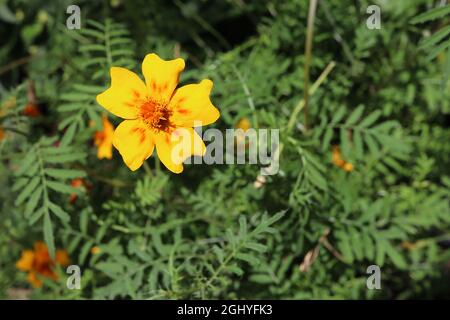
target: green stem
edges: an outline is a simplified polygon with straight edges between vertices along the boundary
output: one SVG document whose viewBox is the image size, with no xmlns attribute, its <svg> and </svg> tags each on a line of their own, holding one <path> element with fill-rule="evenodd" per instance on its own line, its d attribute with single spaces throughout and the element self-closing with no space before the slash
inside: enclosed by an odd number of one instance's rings
<svg viewBox="0 0 450 320">
<path fill-rule="evenodd" d="M 317 4 L 318 0 L 310 0 L 308 17 L 307 28 L 307 34 L 305 48 L 305 56 L 304 79 L 304 98 L 303 98 L 305 106 L 304 107 L 304 121 L 305 131 L 308 132 L 308 119 L 309 89 L 310 74 L 310 70 L 312 51 L 312 41 L 314 29 L 314 23 L 316 12 Z"/>
<path fill-rule="evenodd" d="M 237 68 L 233 65 L 233 70 L 237 76 L 242 86 L 244 92 L 246 96 L 248 104 L 252 112 L 253 123 L 255 127 L 255 128 L 259 128 L 257 115 L 256 110 L 253 98 L 249 89 L 242 75 Z"/>
<path fill-rule="evenodd" d="M 309 89 L 309 96 L 312 96 L 315 92 L 326 79 L 336 65 L 335 61 L 331 61 L 327 66 L 319 77 Z M 287 128 L 287 132 L 290 133 L 292 130 L 295 124 L 296 119 L 300 111 L 305 107 L 306 103 L 304 99 L 301 99 L 294 109 L 288 122 Z"/>
</svg>

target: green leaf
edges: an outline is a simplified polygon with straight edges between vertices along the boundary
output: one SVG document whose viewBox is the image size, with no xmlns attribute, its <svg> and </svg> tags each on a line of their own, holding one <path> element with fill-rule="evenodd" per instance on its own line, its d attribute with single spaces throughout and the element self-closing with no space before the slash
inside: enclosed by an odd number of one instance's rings
<svg viewBox="0 0 450 320">
<path fill-rule="evenodd" d="M 339 122 L 342 119 L 346 113 L 346 109 L 344 107 L 340 107 L 337 111 L 333 116 L 331 122 L 331 124 L 335 124 Z"/>
<path fill-rule="evenodd" d="M 47 181 L 47 186 L 57 192 L 62 193 L 72 194 L 73 193 L 79 194 L 81 193 L 80 189 L 67 185 L 66 184 L 54 181 Z"/>
<path fill-rule="evenodd" d="M 239 233 L 239 237 L 244 238 L 246 236 L 247 230 L 247 221 L 245 217 L 243 216 L 242 215 L 239 219 L 239 226 L 240 224 Z"/>
<path fill-rule="evenodd" d="M 71 162 L 84 159 L 87 156 L 83 153 L 74 152 L 74 153 L 65 154 L 46 157 L 45 161 L 49 163 L 55 164 Z"/>
<path fill-rule="evenodd" d="M 244 242 L 244 247 L 249 249 L 257 251 L 262 253 L 267 251 L 267 246 L 254 242 L 246 242 L 245 244 Z"/>
<path fill-rule="evenodd" d="M 338 231 L 337 233 L 336 231 L 336 236 L 339 240 L 338 245 L 338 247 L 340 251 L 346 260 L 350 263 L 352 263 L 354 259 L 354 256 L 352 251 L 352 247 L 349 240 L 348 236 L 342 231 Z"/>
<path fill-rule="evenodd" d="M 49 201 L 48 204 L 50 210 L 64 222 L 68 222 L 70 220 L 70 216 L 62 209 L 57 205 Z"/>
<path fill-rule="evenodd" d="M 229 267 L 228 265 L 228 270 L 237 275 L 237 276 L 241 276 L 245 273 L 244 272 L 241 268 L 236 265 L 230 265 Z"/>
<path fill-rule="evenodd" d="M 435 33 L 431 36 L 427 38 L 421 43 L 420 48 L 422 49 L 426 49 L 431 46 L 434 45 L 443 39 L 448 35 L 450 34 L 450 25 L 441 29 L 437 32 Z"/>
<path fill-rule="evenodd" d="M 87 176 L 85 172 L 81 170 L 67 169 L 55 169 L 51 168 L 49 169 L 45 169 L 45 172 L 47 175 L 57 179 L 72 179 L 84 177 Z"/>
<path fill-rule="evenodd" d="M 43 192 L 43 188 L 42 187 L 38 187 L 33 193 L 31 197 L 29 199 L 26 205 L 25 212 L 25 216 L 28 217 L 34 212 Z"/>
<path fill-rule="evenodd" d="M 33 177 L 31 180 L 22 191 L 18 196 L 16 199 L 15 204 L 17 206 L 23 203 L 27 198 L 31 196 L 32 192 L 35 190 L 38 185 L 40 181 L 39 177 Z"/>
<path fill-rule="evenodd" d="M 444 15 L 450 14 L 450 5 L 446 5 L 446 6 L 436 8 L 424 13 L 417 16 L 412 19 L 411 22 L 413 24 L 423 23 L 424 22 L 434 20 L 441 17 L 446 16 Z"/>
<path fill-rule="evenodd" d="M 81 263 L 82 265 L 85 261 L 90 251 L 90 250 L 94 244 L 95 243 L 91 240 L 87 240 L 89 241 L 85 242 L 80 251 L 79 257 L 78 257 L 80 265 Z"/>
<path fill-rule="evenodd" d="M 32 225 L 43 216 L 45 212 L 45 208 L 43 207 L 40 208 L 30 215 L 28 223 L 30 224 L 28 225 Z"/>
<path fill-rule="evenodd" d="M 333 129 L 332 127 L 328 127 L 325 132 L 324 136 L 322 140 L 322 148 L 323 150 L 327 150 L 329 146 L 331 140 L 333 136 Z"/>
<path fill-rule="evenodd" d="M 55 248 L 53 230 L 50 215 L 48 212 L 45 212 L 44 218 L 43 229 L 45 243 L 47 244 L 48 250 L 50 255 L 53 260 L 55 259 Z"/>
<path fill-rule="evenodd" d="M 359 125 L 359 127 L 365 128 L 369 127 L 378 120 L 378 119 L 381 115 L 381 111 L 380 110 L 376 110 L 368 115 L 367 117 L 363 119 Z"/>
<path fill-rule="evenodd" d="M 386 252 L 387 255 L 398 268 L 403 269 L 407 267 L 407 264 L 405 260 L 401 254 L 397 251 L 389 244 L 385 246 Z"/>
<path fill-rule="evenodd" d="M 364 110 L 364 106 L 362 105 L 360 105 L 352 112 L 345 123 L 346 126 L 350 126 L 356 123 L 360 119 L 362 115 Z"/>
<path fill-rule="evenodd" d="M 363 141 L 362 138 L 361 133 L 359 130 L 355 130 L 353 133 L 353 139 L 355 151 L 355 153 L 358 158 L 362 158 L 364 153 Z"/>
<path fill-rule="evenodd" d="M 274 283 L 274 279 L 268 275 L 264 274 L 254 274 L 249 277 L 250 281 L 261 284 L 267 284 Z"/>
<path fill-rule="evenodd" d="M 61 146 L 68 146 L 72 141 L 74 137 L 75 133 L 77 129 L 77 122 L 72 122 L 69 126 L 64 134 L 62 139 L 61 140 Z"/>
<path fill-rule="evenodd" d="M 252 265 L 257 265 L 259 262 L 259 260 L 255 257 L 249 254 L 243 253 L 237 253 L 235 256 L 237 259 L 248 262 L 249 263 Z"/>
</svg>

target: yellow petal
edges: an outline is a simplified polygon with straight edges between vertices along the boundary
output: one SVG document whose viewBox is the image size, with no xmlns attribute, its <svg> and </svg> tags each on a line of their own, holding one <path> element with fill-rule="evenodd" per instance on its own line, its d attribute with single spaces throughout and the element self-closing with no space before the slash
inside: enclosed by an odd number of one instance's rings
<svg viewBox="0 0 450 320">
<path fill-rule="evenodd" d="M 178 128 L 171 133 L 161 132 L 155 135 L 155 142 L 158 156 L 162 163 L 171 171 L 175 173 L 181 173 L 183 170 L 183 162 L 188 156 L 194 155 L 203 156 L 206 151 L 205 145 L 200 136 L 195 132 L 193 128 Z"/>
<path fill-rule="evenodd" d="M 16 268 L 23 271 L 28 271 L 32 269 L 34 260 L 34 252 L 31 250 L 24 250 L 21 257 L 16 263 Z"/>
<path fill-rule="evenodd" d="M 113 143 L 114 147 L 119 151 L 126 165 L 133 171 L 137 170 L 149 156 L 153 153 L 154 147 L 153 134 L 149 129 L 147 125 L 139 119 L 133 120 L 126 120 L 121 123 L 114 132 Z"/>
<path fill-rule="evenodd" d="M 98 159 L 112 159 L 112 140 L 110 144 L 108 144 L 104 143 L 98 147 L 97 156 Z"/>
<path fill-rule="evenodd" d="M 112 159 L 112 143 L 114 131 L 114 127 L 108 120 L 107 116 L 103 116 L 102 119 L 103 127 L 103 131 L 97 133 L 96 135 L 95 144 L 97 145 L 98 149 L 97 155 L 98 159 L 104 159 L 102 158 Z"/>
<path fill-rule="evenodd" d="M 202 126 L 214 123 L 219 118 L 220 114 L 216 107 L 211 102 L 209 97 L 213 84 L 213 82 L 209 80 L 204 80 L 197 84 L 192 84 L 184 86 L 176 90 L 176 91 L 170 102 L 170 108 L 173 113 L 171 117 L 171 120 L 175 125 L 185 127 Z"/>
<path fill-rule="evenodd" d="M 184 70 L 185 64 L 183 59 L 179 58 L 172 60 L 164 60 L 155 54 L 151 53 L 146 55 L 142 64 L 142 70 L 150 97 L 163 103 L 168 103 L 177 85 L 178 85 L 180 73 Z"/>
<path fill-rule="evenodd" d="M 110 69 L 111 81 L 111 86 L 105 91 L 97 96 L 97 102 L 106 109 L 117 116 L 126 119 L 137 119 L 140 105 L 146 98 L 147 94 L 145 85 L 141 79 L 134 73 L 125 68 L 117 67 L 113 67 Z"/>
</svg>

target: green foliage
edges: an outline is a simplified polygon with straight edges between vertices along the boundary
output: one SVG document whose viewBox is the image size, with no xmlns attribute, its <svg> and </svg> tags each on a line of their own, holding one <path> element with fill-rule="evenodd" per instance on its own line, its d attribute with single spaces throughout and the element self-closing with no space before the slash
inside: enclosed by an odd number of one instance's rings
<svg viewBox="0 0 450 320">
<path fill-rule="evenodd" d="M 382 30 L 366 29 L 366 9 L 373 1 L 319 1 L 314 31 L 308 105 L 303 101 L 305 85 L 305 44 L 308 1 L 225 1 L 214 3 L 191 1 L 141 1 L 82 2 L 82 29 L 69 31 L 65 26 L 67 3 L 38 1 L 24 7 L 23 1 L 13 0 L 0 3 L 0 127 L 6 135 L 0 140 L 0 298 L 11 298 L 16 289 L 27 288 L 26 273 L 14 268 L 23 250 L 30 249 L 35 241 L 45 240 L 53 257 L 56 249 L 66 249 L 73 263 L 82 269 L 82 291 L 66 289 L 64 268 L 58 267 L 59 281 L 46 279 L 43 286 L 28 293 L 31 298 L 96 299 L 199 299 L 212 298 L 245 299 L 370 299 L 449 298 L 450 224 L 450 131 L 448 127 L 450 108 L 449 6 L 437 7 L 433 0 L 375 1 L 381 8 Z M 154 153 L 136 173 L 129 170 L 116 150 L 111 160 L 97 158 L 93 137 L 101 127 L 101 116 L 106 113 L 94 100 L 110 84 L 109 67 L 123 66 L 141 75 L 140 64 L 146 53 L 155 52 L 166 59 L 182 56 L 187 66 L 180 80 L 182 85 L 208 78 L 214 81 L 211 99 L 221 112 L 220 120 L 210 126 L 224 132 L 246 117 L 254 128 L 280 129 L 280 144 L 277 149 L 281 169 L 277 175 L 261 177 L 259 165 L 187 165 L 179 176 L 166 170 Z M 382 291 L 366 289 L 367 266 L 378 264 L 382 272 Z M 334 164 L 333 147 L 339 145 L 341 160 L 353 166 L 346 171 Z M 22 111 L 34 99 L 41 116 L 29 117 Z M 115 127 L 122 121 L 108 114 Z M 305 108 L 310 116 L 306 126 L 304 119 Z"/>
</svg>

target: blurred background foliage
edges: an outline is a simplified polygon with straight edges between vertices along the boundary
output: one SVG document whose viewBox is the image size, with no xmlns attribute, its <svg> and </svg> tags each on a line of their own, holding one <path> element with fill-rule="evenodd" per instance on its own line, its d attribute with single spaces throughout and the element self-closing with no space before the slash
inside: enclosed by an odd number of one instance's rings
<svg viewBox="0 0 450 320">
<path fill-rule="evenodd" d="M 449 16 L 446 1 L 320 0 L 316 12 L 310 75 L 313 84 L 328 66 L 328 72 L 310 97 L 308 130 L 302 113 L 291 115 L 302 103 L 305 86 L 305 47 L 309 0 L 141 1 L 54 1 L 0 0 L 0 127 L 3 135 L 0 144 L 0 298 L 59 298 L 242 298 L 367 299 L 450 298 L 450 169 L 449 88 L 450 61 Z M 248 119 L 254 128 L 280 128 L 280 174 L 261 178 L 257 165 L 188 165 L 180 176 L 172 174 L 151 157 L 147 166 L 132 174 L 115 151 L 113 160 L 98 160 L 92 138 L 99 127 L 102 108 L 95 103 L 95 96 L 109 85 L 109 66 L 124 66 L 140 73 L 140 61 L 151 51 L 166 59 L 182 56 L 187 61 L 182 84 L 209 78 L 214 81 L 212 100 L 221 112 L 221 119 L 212 126 L 222 130 L 236 126 L 240 119 Z M 31 290 L 24 273 L 14 267 L 22 252 L 39 240 L 68 251 L 71 261 L 82 268 L 82 290 L 67 290 L 64 269 L 59 269 L 60 281 L 45 280 L 42 287 Z M 366 267 L 377 263 L 382 270 L 382 290 L 366 289 Z M 82 30 L 66 29 L 67 7 L 73 3 L 81 7 Z M 382 30 L 369 30 L 366 26 L 368 5 L 380 5 Z M 334 164 L 338 144 L 341 160 L 352 165 L 345 170 Z M 24 110 L 37 107 L 34 116 Z M 80 187 L 70 181 L 83 179 Z"/>
</svg>

